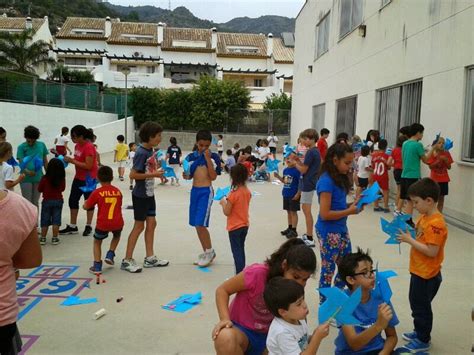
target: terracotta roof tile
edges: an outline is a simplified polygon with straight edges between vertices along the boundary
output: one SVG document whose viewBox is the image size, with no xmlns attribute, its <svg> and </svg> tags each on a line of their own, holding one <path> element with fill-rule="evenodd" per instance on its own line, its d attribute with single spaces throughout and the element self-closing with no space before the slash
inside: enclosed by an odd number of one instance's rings
<svg viewBox="0 0 474 355">
<path fill-rule="evenodd" d="M 22 30 L 26 28 L 26 18 L 22 18 L 6 17 L 0 16 L 0 29 L 3 30 L 9 29 Z M 45 20 L 41 18 L 33 18 L 32 20 L 32 24 L 33 30 L 37 31 L 43 24 Z"/>
<path fill-rule="evenodd" d="M 65 39 L 69 38 L 74 39 L 105 39 L 105 19 L 101 18 L 88 18 L 72 17 L 68 17 L 61 28 L 59 32 L 56 34 L 56 38 L 61 38 Z M 85 29 L 101 30 L 103 34 L 80 34 L 72 32 L 74 29 Z M 115 20 L 111 20 L 114 22 Z"/>
<path fill-rule="evenodd" d="M 257 34 L 235 33 L 218 33 L 217 54 L 219 56 L 224 56 L 267 57 L 267 39 L 265 35 Z M 254 53 L 241 52 L 237 53 L 230 51 L 228 47 L 233 47 L 231 46 L 240 47 L 253 47 L 258 50 Z"/>
<path fill-rule="evenodd" d="M 185 50 L 200 51 L 211 51 L 211 42 L 212 32 L 210 29 L 182 28 L 164 27 L 164 37 L 162 45 L 162 50 L 175 50 L 177 49 L 187 51 Z M 173 45 L 173 40 L 190 41 L 197 41 L 206 42 L 206 46 L 201 48 L 193 47 L 186 47 L 182 46 L 178 47 Z"/>
<path fill-rule="evenodd" d="M 143 23 L 121 22 L 116 22 L 112 24 L 112 30 L 110 35 L 107 41 L 110 44 L 149 45 L 158 46 L 157 35 L 157 25 L 150 23 Z M 130 36 L 123 36 L 126 35 L 151 36 L 151 38 L 141 38 L 139 37 L 135 39 L 130 38 Z"/>
<path fill-rule="evenodd" d="M 273 55 L 276 63 L 293 63 L 294 59 L 294 48 L 288 47 L 285 46 L 282 39 L 280 38 L 274 38 L 273 51 Z"/>
</svg>

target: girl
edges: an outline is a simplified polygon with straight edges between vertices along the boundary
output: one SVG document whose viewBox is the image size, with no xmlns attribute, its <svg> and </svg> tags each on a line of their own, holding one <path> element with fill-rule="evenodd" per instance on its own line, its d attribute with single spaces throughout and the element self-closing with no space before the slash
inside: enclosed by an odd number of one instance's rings
<svg viewBox="0 0 474 355">
<path fill-rule="evenodd" d="M 248 232 L 249 224 L 249 206 L 251 198 L 251 192 L 246 186 L 246 182 L 248 178 L 248 173 L 246 167 L 241 164 L 237 164 L 232 167 L 230 171 L 231 183 L 231 192 L 227 198 L 223 198 L 220 202 L 225 216 L 227 216 L 227 228 L 236 271 L 237 275 L 245 268 L 245 240 Z"/>
<path fill-rule="evenodd" d="M 366 137 L 366 145 L 368 145 L 372 153 L 374 150 L 378 150 L 378 143 L 380 139 L 380 132 L 377 130 L 369 130 Z"/>
<path fill-rule="evenodd" d="M 244 269 L 241 273 L 229 279 L 219 286 L 216 291 L 216 304 L 220 320 L 213 329 L 212 336 L 217 354 L 260 354 L 266 349 L 266 338 L 273 316 L 267 308 L 263 298 L 263 292 L 267 281 L 276 276 L 282 276 L 288 279 L 293 279 L 304 287 L 307 281 L 316 270 L 316 260 L 314 252 L 301 239 L 293 238 L 287 241 L 262 264 L 253 264 Z M 229 308 L 229 299 L 232 294 L 236 295 Z"/>
<path fill-rule="evenodd" d="M 50 224 L 52 227 L 53 235 L 52 240 L 52 244 L 55 245 L 59 244 L 58 234 L 61 223 L 61 215 L 63 204 L 63 198 L 62 193 L 65 189 L 65 170 L 63 162 L 55 157 L 49 163 L 47 167 L 45 176 L 43 176 L 39 184 L 38 189 L 39 192 L 43 193 L 43 199 L 41 209 L 41 230 L 40 245 L 46 245 L 46 237 Z"/>
<path fill-rule="evenodd" d="M 75 165 L 76 172 L 74 178 L 71 188 L 68 202 L 70 209 L 70 223 L 63 229 L 59 231 L 59 234 L 78 234 L 77 219 L 79 208 L 79 200 L 83 194 L 86 201 L 92 191 L 85 192 L 80 188 L 86 186 L 86 178 L 89 177 L 93 179 L 97 178 L 98 165 L 96 149 L 92 143 L 94 136 L 92 132 L 82 125 L 76 125 L 71 130 L 71 138 L 75 145 L 74 158 L 66 156 L 64 160 L 69 163 Z M 91 226 L 94 210 L 87 210 L 87 220 L 83 236 L 89 236 L 92 232 Z"/>
<path fill-rule="evenodd" d="M 347 225 L 347 216 L 358 213 L 357 204 L 358 198 L 348 207 L 346 201 L 347 195 L 351 188 L 350 181 L 348 174 L 352 165 L 354 155 L 352 149 L 349 145 L 341 143 L 336 143 L 329 148 L 325 160 L 322 165 L 321 170 L 321 174 L 316 189 L 320 206 L 319 216 L 316 225 L 316 233 L 318 237 L 320 248 L 322 266 L 319 287 L 331 287 L 336 265 L 343 256 L 351 252 L 351 245 Z M 345 284 L 338 275 L 334 283 L 338 287 L 343 288 Z M 321 304 L 325 298 L 320 297 Z"/>
<path fill-rule="evenodd" d="M 13 167 L 6 162 L 12 157 L 12 147 L 10 143 L 6 142 L 0 142 L 0 189 L 7 189 L 13 191 L 14 187 L 21 182 L 25 178 L 25 174 L 20 174 L 16 180 L 14 177 L 14 171 Z"/>
<path fill-rule="evenodd" d="M 444 137 L 439 137 L 433 148 L 428 155 L 428 164 L 430 168 L 431 172 L 430 176 L 432 180 L 436 181 L 440 188 L 440 195 L 438 201 L 438 210 L 442 213 L 444 205 L 445 196 L 447 196 L 449 191 L 448 185 L 450 180 L 448 173 L 448 169 L 450 171 L 453 160 L 449 152 L 444 149 L 445 141 Z"/>
<path fill-rule="evenodd" d="M 167 154 L 166 156 L 169 166 L 171 166 L 175 172 L 176 173 L 175 169 L 181 164 L 181 160 L 182 152 L 181 148 L 177 145 L 177 139 L 174 137 L 170 137 L 170 145 L 167 150 Z M 170 177 L 171 181 L 171 185 L 174 185 L 175 181 L 177 186 L 179 186 L 179 180 L 177 177 L 179 175 L 175 174 L 176 177 Z"/>
<path fill-rule="evenodd" d="M 69 131 L 68 127 L 62 127 L 61 132 L 61 134 L 56 137 L 54 141 L 55 149 L 55 153 L 56 157 L 60 155 L 61 155 L 65 156 L 68 151 L 70 155 L 72 152 L 68 146 L 69 145 L 67 145 L 70 140 L 68 136 Z"/>
<path fill-rule="evenodd" d="M 394 215 L 400 215 L 403 206 L 403 200 L 400 199 L 401 177 L 402 172 L 403 168 L 402 153 L 402 145 L 408 138 L 404 135 L 399 135 L 397 139 L 396 146 L 393 150 L 391 156 L 393 164 L 394 169 L 393 174 L 397 187 L 396 202 L 395 207 L 396 205 L 396 210 L 394 211 Z"/>
</svg>

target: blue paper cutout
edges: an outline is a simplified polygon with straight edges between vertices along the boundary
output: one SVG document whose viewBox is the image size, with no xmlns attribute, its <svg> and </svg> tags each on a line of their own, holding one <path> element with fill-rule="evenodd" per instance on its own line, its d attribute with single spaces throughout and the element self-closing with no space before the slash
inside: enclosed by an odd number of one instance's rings
<svg viewBox="0 0 474 355">
<path fill-rule="evenodd" d="M 359 142 L 352 144 L 352 148 L 354 152 L 357 152 L 361 150 L 364 145 L 362 142 Z"/>
<path fill-rule="evenodd" d="M 404 214 L 406 215 L 401 215 L 394 217 L 392 221 L 390 222 L 385 219 L 381 217 L 381 230 L 390 236 L 385 242 L 385 244 L 401 244 L 397 239 L 400 232 L 400 230 L 404 232 L 409 232 L 414 239 L 416 234 L 414 229 L 405 222 L 410 219 L 412 215 Z"/>
<path fill-rule="evenodd" d="M 201 267 L 197 266 L 195 269 L 200 271 L 204 273 L 210 273 L 211 271 L 211 269 L 207 267 Z"/>
<path fill-rule="evenodd" d="M 17 160 L 13 157 L 11 157 L 11 158 L 7 160 L 7 164 L 11 165 L 13 167 L 19 166 L 19 164 Z"/>
<path fill-rule="evenodd" d="M 385 153 L 390 156 L 392 155 L 392 150 L 393 152 L 392 148 L 387 148 Z"/>
<path fill-rule="evenodd" d="M 40 171 L 43 167 L 43 160 L 41 159 L 36 155 L 32 156 L 28 156 L 23 159 L 19 165 L 21 171 L 25 170 L 26 166 L 31 162 L 33 162 L 34 170 L 36 172 Z"/>
<path fill-rule="evenodd" d="M 188 311 L 196 306 L 202 302 L 202 296 L 201 292 L 198 292 L 194 294 L 184 294 L 172 301 L 167 304 L 162 306 L 162 310 L 163 309 L 180 313 L 184 313 Z"/>
<path fill-rule="evenodd" d="M 182 163 L 182 165 L 184 172 L 185 175 L 190 175 L 190 165 L 191 165 L 189 161 L 186 159 L 184 159 Z"/>
<path fill-rule="evenodd" d="M 439 132 L 435 137 L 435 138 L 432 144 L 434 146 L 438 141 L 441 135 L 441 132 Z"/>
<path fill-rule="evenodd" d="M 210 142 L 214 145 L 217 145 L 218 144 L 218 140 L 213 136 L 212 137 L 212 142 Z"/>
<path fill-rule="evenodd" d="M 164 177 L 170 177 L 177 178 L 176 174 L 175 173 L 173 168 L 168 165 L 164 159 L 163 159 L 160 161 L 161 167 L 164 171 Z"/>
<path fill-rule="evenodd" d="M 279 162 L 280 164 L 280 160 L 274 159 L 267 159 L 266 164 L 265 162 L 266 168 L 267 173 L 278 172 L 279 168 L 278 167 Z"/>
<path fill-rule="evenodd" d="M 90 175 L 87 175 L 86 178 L 86 185 L 78 188 L 85 193 L 87 193 L 91 192 L 95 190 L 97 186 L 97 180 L 90 177 Z"/>
<path fill-rule="evenodd" d="M 70 306 L 87 304 L 96 303 L 98 302 L 97 298 L 80 299 L 80 297 L 78 296 L 70 296 L 66 298 L 60 305 L 65 306 Z"/>
<path fill-rule="evenodd" d="M 444 148 L 447 152 L 448 151 L 451 149 L 452 149 L 454 144 L 452 140 L 448 138 L 446 138 Z"/>
<path fill-rule="evenodd" d="M 385 303 L 389 303 L 391 299 L 393 293 L 391 289 L 389 284 L 388 279 L 399 275 L 393 270 L 386 270 L 384 271 L 376 271 L 375 287 L 373 291 L 374 295 L 375 295 L 382 299 Z M 378 270 L 378 264 L 376 268 Z"/>
<path fill-rule="evenodd" d="M 374 182 L 372 186 L 364 191 L 362 192 L 361 197 L 358 203 L 357 202 L 357 207 L 360 211 L 363 205 L 370 204 L 378 200 L 381 196 L 379 192 L 380 191 L 380 187 L 378 183 Z"/>
<path fill-rule="evenodd" d="M 326 301 L 319 307 L 318 318 L 320 324 L 324 323 L 329 320 L 334 319 L 341 325 L 356 325 L 361 322 L 352 315 L 354 311 L 360 303 L 362 295 L 361 287 L 359 287 L 349 296 L 342 290 L 336 287 L 331 287 L 329 288 L 319 288 L 319 293 L 326 297 Z"/>
<path fill-rule="evenodd" d="M 165 152 L 163 150 L 159 150 L 157 151 L 156 151 L 155 155 L 157 160 L 160 160 L 162 156 L 163 157 L 165 156 Z"/>
<path fill-rule="evenodd" d="M 56 159 L 60 160 L 60 162 L 61 160 L 64 166 L 64 168 L 67 168 L 68 164 L 67 160 L 66 162 L 63 155 L 59 155 Z"/>
<path fill-rule="evenodd" d="M 231 190 L 231 186 L 226 186 L 228 187 L 220 188 L 218 187 L 213 199 L 213 200 L 218 201 L 222 200 L 223 198 L 228 196 Z"/>
</svg>

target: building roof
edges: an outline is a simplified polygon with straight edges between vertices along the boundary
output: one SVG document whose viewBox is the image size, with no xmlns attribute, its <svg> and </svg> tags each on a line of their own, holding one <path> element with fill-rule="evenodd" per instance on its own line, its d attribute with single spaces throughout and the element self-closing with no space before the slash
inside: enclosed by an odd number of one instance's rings
<svg viewBox="0 0 474 355">
<path fill-rule="evenodd" d="M 267 58 L 267 39 L 265 35 L 261 34 L 235 33 L 218 33 L 217 50 L 217 55 L 223 57 L 240 57 Z M 247 47 L 256 48 L 256 52 L 252 53 L 248 52 L 234 52 L 228 47 Z"/>
<path fill-rule="evenodd" d="M 68 17 L 61 28 L 56 35 L 56 38 L 63 39 L 98 39 L 96 40 L 106 39 L 105 34 L 105 19 L 99 18 L 90 18 L 72 17 Z M 72 32 L 75 29 L 82 29 L 101 30 L 103 34 L 81 34 Z"/>
<path fill-rule="evenodd" d="M 0 30 L 22 30 L 26 29 L 26 18 L 8 17 L 0 16 Z M 43 18 L 32 18 L 32 27 L 34 31 L 36 31 L 45 23 L 45 19 Z"/>
<path fill-rule="evenodd" d="M 210 29 L 186 28 L 182 28 L 164 27 L 164 37 L 163 42 L 161 46 L 163 50 L 185 51 L 212 52 L 211 44 L 212 32 Z M 173 43 L 174 40 L 183 41 L 194 41 L 205 42 L 205 47 L 174 46 Z"/>
<path fill-rule="evenodd" d="M 280 38 L 274 38 L 273 50 L 273 54 L 275 62 L 276 63 L 284 63 L 282 64 L 289 63 L 287 64 L 293 63 L 294 59 L 294 49 L 290 47 L 285 46 L 282 39 Z"/>
<path fill-rule="evenodd" d="M 157 32 L 157 25 L 150 23 L 117 22 L 113 22 L 111 28 L 111 35 L 107 38 L 107 43 L 111 44 L 130 45 L 147 45 L 156 46 L 158 45 Z M 142 36 L 147 36 L 147 38 L 133 37 L 133 35 Z"/>
</svg>

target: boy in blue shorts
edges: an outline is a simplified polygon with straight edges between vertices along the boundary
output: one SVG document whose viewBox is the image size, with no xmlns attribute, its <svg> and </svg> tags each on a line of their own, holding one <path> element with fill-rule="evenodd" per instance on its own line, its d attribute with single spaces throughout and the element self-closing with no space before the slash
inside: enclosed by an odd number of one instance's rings
<svg viewBox="0 0 474 355">
<path fill-rule="evenodd" d="M 213 153 L 209 150 L 212 140 L 211 132 L 207 130 L 199 130 L 196 135 L 196 144 L 197 150 L 189 154 L 186 159 L 190 164 L 190 168 L 189 175 L 183 172 L 183 178 L 188 180 L 193 179 L 193 186 L 191 191 L 189 213 L 189 224 L 195 228 L 201 245 L 204 252 L 199 255 L 196 264 L 200 267 L 206 267 L 210 265 L 216 256 L 216 254 L 212 246 L 210 235 L 208 230 L 210 214 L 214 195 L 212 183 L 221 172 L 221 162 L 218 153 Z"/>
</svg>

